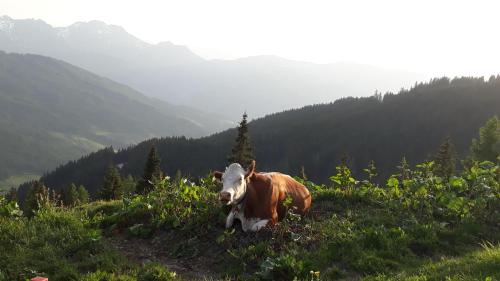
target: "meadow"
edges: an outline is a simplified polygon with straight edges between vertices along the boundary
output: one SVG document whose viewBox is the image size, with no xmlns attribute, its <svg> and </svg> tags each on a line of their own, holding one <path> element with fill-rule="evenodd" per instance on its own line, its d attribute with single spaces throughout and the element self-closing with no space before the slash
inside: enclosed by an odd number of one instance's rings
<svg viewBox="0 0 500 281">
<path fill-rule="evenodd" d="M 500 168 L 497 163 L 471 161 L 462 172 L 448 178 L 436 175 L 433 162 L 425 162 L 414 167 L 404 166 L 395 174 L 384 180 L 377 180 L 375 167 L 366 168 L 366 179 L 354 179 L 347 165 L 338 166 L 328 184 L 319 185 L 302 178 L 295 178 L 307 185 L 313 196 L 313 207 L 309 214 L 303 217 L 296 215 L 291 208 L 285 220 L 274 227 L 264 229 L 256 233 L 243 233 L 239 224 L 231 229 L 224 229 L 224 217 L 229 210 L 218 202 L 217 195 L 220 187 L 210 175 L 192 182 L 180 176 L 159 180 L 149 194 L 125 196 L 122 200 L 96 201 L 70 207 L 61 205 L 49 190 L 38 200 L 38 206 L 31 217 L 27 217 L 14 202 L 2 197 L 0 204 L 0 280 L 25 280 L 36 275 L 48 276 L 50 281 L 69 280 L 424 280 L 500 280 Z"/>
</svg>

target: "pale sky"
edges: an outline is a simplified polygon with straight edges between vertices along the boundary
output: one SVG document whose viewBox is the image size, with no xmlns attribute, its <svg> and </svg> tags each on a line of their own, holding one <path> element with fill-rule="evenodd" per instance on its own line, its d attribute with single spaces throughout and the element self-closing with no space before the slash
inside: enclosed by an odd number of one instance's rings
<svg viewBox="0 0 500 281">
<path fill-rule="evenodd" d="M 383 0 L 347 1 L 238 0 L 180 0 L 176 1 L 154 0 L 0 0 L 0 15 L 7 15 L 14 18 L 30 18 L 41 19 L 54 26 L 66 26 L 77 21 L 101 20 L 107 23 L 123 26 L 128 32 L 149 43 L 168 41 L 188 47 L 196 53 L 206 58 L 234 58 L 257 55 L 275 55 L 291 59 L 323 63 L 347 61 L 418 72 L 432 76 L 459 75 L 487 76 L 500 73 L 500 1 L 442 1 L 438 0 L 390 1 Z"/>
</svg>

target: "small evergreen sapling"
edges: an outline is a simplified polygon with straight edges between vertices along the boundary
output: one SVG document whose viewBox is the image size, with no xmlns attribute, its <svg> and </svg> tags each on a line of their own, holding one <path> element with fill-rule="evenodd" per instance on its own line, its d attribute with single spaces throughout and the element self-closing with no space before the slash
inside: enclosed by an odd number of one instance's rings
<svg viewBox="0 0 500 281">
<path fill-rule="evenodd" d="M 139 181 L 136 186 L 136 192 L 139 194 L 146 194 L 152 191 L 153 187 L 152 183 L 160 180 L 164 177 L 160 167 L 161 160 L 158 154 L 155 146 L 152 146 L 149 152 L 148 156 L 142 177 Z"/>
<path fill-rule="evenodd" d="M 450 136 L 447 136 L 444 141 L 441 145 L 434 159 L 434 174 L 447 180 L 454 174 L 455 170 L 455 161 L 456 159 L 452 142 Z"/>
<path fill-rule="evenodd" d="M 228 158 L 228 163 L 238 163 L 245 167 L 249 166 L 251 162 L 254 158 L 251 145 L 249 138 L 248 131 L 247 116 L 246 112 L 245 112 L 239 125 L 238 130 L 238 134 L 231 152 L 231 154 Z"/>
<path fill-rule="evenodd" d="M 106 171 L 104 178 L 102 187 L 100 191 L 100 197 L 105 200 L 110 200 L 121 199 L 123 195 L 123 190 L 120 176 L 118 171 L 115 166 L 111 165 Z"/>
</svg>

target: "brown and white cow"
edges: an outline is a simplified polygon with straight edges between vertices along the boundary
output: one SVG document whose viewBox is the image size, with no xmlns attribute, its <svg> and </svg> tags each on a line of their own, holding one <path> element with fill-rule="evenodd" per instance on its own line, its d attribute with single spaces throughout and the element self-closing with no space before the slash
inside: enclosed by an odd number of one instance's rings
<svg viewBox="0 0 500 281">
<path fill-rule="evenodd" d="M 232 205 L 232 208 L 226 220 L 226 229 L 232 226 L 235 218 L 240 220 L 242 225 L 243 231 L 257 231 L 267 225 L 274 225 L 285 216 L 287 207 L 283 205 L 283 201 L 290 195 L 292 201 L 288 208 L 295 207 L 298 214 L 304 214 L 309 210 L 311 203 L 311 195 L 306 187 L 289 176 L 278 172 L 262 173 L 255 172 L 255 161 L 253 161 L 246 172 L 239 163 L 234 163 L 228 166 L 224 173 L 216 171 L 214 174 L 215 178 L 222 182 L 223 186 L 222 190 L 219 194 L 219 198 L 221 202 L 227 205 Z"/>
</svg>

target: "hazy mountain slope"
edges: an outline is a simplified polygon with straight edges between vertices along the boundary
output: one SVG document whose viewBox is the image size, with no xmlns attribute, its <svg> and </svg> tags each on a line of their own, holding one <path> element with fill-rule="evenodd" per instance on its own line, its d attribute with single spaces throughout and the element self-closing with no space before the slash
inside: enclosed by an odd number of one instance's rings
<svg viewBox="0 0 500 281">
<path fill-rule="evenodd" d="M 0 49 L 16 52 L 41 54 L 61 59 L 133 87 L 144 93 L 173 103 L 194 106 L 205 111 L 216 112 L 232 118 L 239 118 L 244 110 L 252 117 L 259 117 L 270 113 L 314 103 L 327 102 L 346 96 L 367 96 L 378 90 L 383 92 L 413 85 L 415 81 L 427 79 L 420 75 L 400 71 L 386 70 L 359 64 L 350 63 L 318 64 L 292 61 L 272 56 L 261 56 L 244 58 L 236 60 L 205 60 L 192 53 L 188 48 L 167 43 L 148 44 L 127 33 L 123 28 L 97 21 L 76 23 L 68 27 L 54 28 L 40 20 L 15 20 L 5 16 L 0 18 Z"/>
<path fill-rule="evenodd" d="M 218 120 L 205 114 L 149 98 L 128 87 L 98 76 L 64 62 L 36 55 L 23 55 L 0 52 L 0 160 L 0 179 L 18 173 L 40 173 L 52 169 L 57 165 L 108 145 L 125 146 L 148 138 L 172 135 L 201 136 L 213 131 L 215 127 L 225 125 Z"/>
<path fill-rule="evenodd" d="M 482 79 L 468 78 L 449 80 L 445 78 L 419 85 L 408 91 L 403 91 L 396 95 L 385 95 L 383 100 L 375 97 L 342 99 L 330 104 L 316 105 L 266 116 L 249 124 L 251 140 L 254 145 L 258 169 L 262 171 L 275 170 L 297 174 L 303 165 L 309 178 L 315 181 L 326 181 L 345 154 L 349 157 L 349 165 L 359 177 L 370 160 L 375 160 L 381 178 L 386 177 L 398 164 L 404 155 L 412 165 L 422 161 L 434 153 L 447 135 L 451 136 L 457 152 L 463 156 L 468 150 L 472 138 L 477 137 L 478 130 L 489 117 L 500 114 L 500 75 L 486 82 Z M 73 182 L 86 185 L 94 194 L 100 186 L 105 168 L 111 160 L 116 164 L 124 164 L 121 174 L 141 175 L 147 154 L 152 144 L 156 145 L 162 159 L 162 168 L 171 176 L 178 170 L 193 176 L 203 175 L 214 169 L 223 169 L 235 137 L 236 131 L 232 129 L 221 133 L 198 139 L 174 138 L 152 139 L 116 153 L 106 149 L 59 168 L 42 179 L 48 186 L 62 188 Z"/>
</svg>

